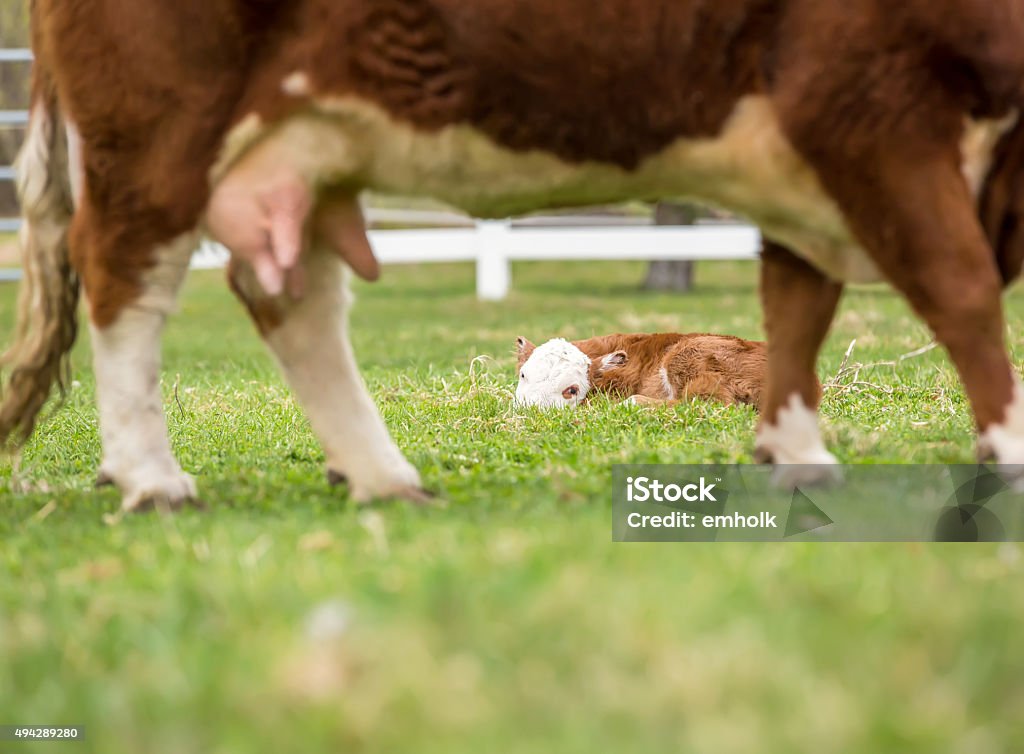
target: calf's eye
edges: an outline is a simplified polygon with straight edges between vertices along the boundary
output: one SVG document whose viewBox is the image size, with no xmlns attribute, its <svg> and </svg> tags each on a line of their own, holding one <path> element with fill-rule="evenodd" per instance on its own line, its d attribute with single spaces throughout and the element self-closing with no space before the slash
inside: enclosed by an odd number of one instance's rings
<svg viewBox="0 0 1024 754">
<path fill-rule="evenodd" d="M 569 400 L 578 395 L 579 391 L 578 386 L 574 385 L 563 390 L 562 394 L 564 399 Z"/>
</svg>

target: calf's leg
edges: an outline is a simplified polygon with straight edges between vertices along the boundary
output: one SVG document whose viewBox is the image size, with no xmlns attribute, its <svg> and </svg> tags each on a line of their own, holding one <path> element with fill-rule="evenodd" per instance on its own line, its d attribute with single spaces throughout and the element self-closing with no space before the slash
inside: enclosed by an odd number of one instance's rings
<svg viewBox="0 0 1024 754">
<path fill-rule="evenodd" d="M 672 395 L 677 397 L 653 397 L 642 394 L 631 396 L 630 401 L 636 405 L 663 406 L 674 406 L 683 401 L 698 400 L 715 401 L 728 406 L 738 402 L 726 386 L 722 375 L 715 373 L 708 373 L 697 377 L 687 382 L 678 390 L 673 390 Z"/>
<path fill-rule="evenodd" d="M 762 257 L 761 292 L 768 351 L 767 384 L 762 395 L 761 418 L 756 440 L 755 457 L 758 461 L 779 464 L 778 480 L 786 485 L 807 484 L 832 478 L 835 474 L 829 467 L 837 462 L 825 448 L 818 429 L 817 410 L 820 399 L 820 386 L 815 374 L 817 355 L 830 326 L 843 286 L 829 280 L 813 267 L 782 246 L 766 240 Z"/>
<path fill-rule="evenodd" d="M 636 394 L 631 396 L 625 401 L 634 405 L 649 406 L 676 406 L 680 401 L 675 399 L 652 397 L 641 394 Z"/>
<path fill-rule="evenodd" d="M 430 497 L 422 490 L 419 474 L 395 445 L 361 379 L 348 337 L 346 315 L 351 302 L 347 284 L 349 269 L 327 244 L 316 243 L 301 256 L 305 291 L 299 299 L 286 295 L 267 296 L 249 265 L 235 260 L 228 271 L 231 287 L 247 308 L 303 407 L 326 455 L 329 478 L 347 478 L 352 497 L 359 502 L 388 497 L 403 497 L 420 503 Z"/>
<path fill-rule="evenodd" d="M 739 402 L 730 387 L 729 383 L 724 374 L 717 372 L 708 372 L 691 380 L 681 387 L 678 393 L 681 399 L 686 400 L 700 399 L 720 402 L 725 405 L 733 405 Z"/>
</svg>

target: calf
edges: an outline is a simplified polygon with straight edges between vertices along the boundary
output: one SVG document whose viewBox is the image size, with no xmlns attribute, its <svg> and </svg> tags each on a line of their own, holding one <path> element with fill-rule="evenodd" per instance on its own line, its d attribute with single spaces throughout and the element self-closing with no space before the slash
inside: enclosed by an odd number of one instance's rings
<svg viewBox="0 0 1024 754">
<path fill-rule="evenodd" d="M 616 334 L 572 342 L 556 339 L 536 347 L 522 336 L 516 339 L 519 378 L 516 391 L 516 403 L 546 407 L 575 407 L 594 391 L 645 404 L 672 404 L 692 398 L 715 400 L 725 404 L 759 405 L 766 373 L 766 349 L 764 343 L 744 340 L 733 336 L 667 333 L 663 334 Z"/>
<path fill-rule="evenodd" d="M 80 282 L 88 302 L 103 449 L 101 474 L 122 489 L 124 509 L 179 504 L 196 496 L 195 485 L 170 452 L 159 387 L 160 337 L 200 234 L 211 235 L 231 249 L 230 285 L 246 306 L 309 417 L 334 478 L 345 476 L 355 499 L 420 494 L 420 477 L 392 441 L 360 378 L 346 331 L 349 269 L 371 278 L 377 273 L 355 197 L 363 188 L 439 198 L 479 216 L 499 217 L 541 208 L 682 196 L 731 209 L 759 224 L 766 239 L 761 286 L 767 336 L 768 372 L 756 444 L 757 458 L 778 463 L 835 463 L 817 432 L 815 362 L 845 283 L 885 279 L 901 292 L 952 356 L 974 410 L 981 456 L 1024 470 L 1024 389 L 1006 354 L 1000 287 L 1018 275 L 1024 251 L 1024 123 L 1024 0 L 419 0 L 89 0 L 33 0 L 33 115 L 18 165 L 25 275 L 0 418 L 0 442 L 23 443 L 54 383 L 65 384 Z M 811 482 L 825 473 L 808 466 L 795 472 Z"/>
</svg>

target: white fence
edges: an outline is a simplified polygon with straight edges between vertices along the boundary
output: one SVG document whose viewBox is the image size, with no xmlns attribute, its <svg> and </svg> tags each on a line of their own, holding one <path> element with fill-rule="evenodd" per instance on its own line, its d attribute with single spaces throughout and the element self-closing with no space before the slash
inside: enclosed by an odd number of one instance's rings
<svg viewBox="0 0 1024 754">
<path fill-rule="evenodd" d="M 512 221 L 477 221 L 471 227 L 398 230 L 370 230 L 368 236 L 381 264 L 415 264 L 449 262 L 475 262 L 477 296 L 482 300 L 503 300 L 512 286 L 512 261 L 705 260 L 748 260 L 756 258 L 760 248 L 760 235 L 756 228 L 744 225 L 646 226 L 539 227 Z M 215 243 L 203 245 L 193 260 L 193 267 L 206 268 L 222 266 L 227 260 L 227 251 Z M 572 218 L 579 223 L 589 223 L 594 218 Z M 552 219 L 564 224 L 568 218 L 558 217 Z M 528 218 L 536 223 L 541 218 Z"/>
<path fill-rule="evenodd" d="M 580 216 L 538 216 L 502 221 L 476 221 L 456 213 L 371 209 L 366 214 L 371 227 L 381 225 L 429 226 L 406 230 L 370 230 L 370 239 L 381 264 L 414 264 L 448 262 L 475 262 L 477 296 L 484 300 L 501 300 L 507 296 L 512 284 L 512 262 L 552 260 L 591 261 L 620 260 L 707 260 L 754 259 L 760 248 L 760 235 L 754 227 L 738 225 L 652 226 L 650 219 L 592 215 Z M 193 268 L 214 268 L 224 266 L 228 257 L 225 248 L 206 242 L 193 257 Z M 27 111 L 0 111 L 0 127 L 23 127 L 29 119 Z M 31 50 L 0 50 L 0 63 L 30 63 Z M 0 218 L 0 232 L 16 231 L 20 222 L 15 218 Z M 19 279 L 17 269 L 0 270 L 0 282 Z M 0 165 L 0 181 L 13 180 L 13 167 Z"/>
</svg>

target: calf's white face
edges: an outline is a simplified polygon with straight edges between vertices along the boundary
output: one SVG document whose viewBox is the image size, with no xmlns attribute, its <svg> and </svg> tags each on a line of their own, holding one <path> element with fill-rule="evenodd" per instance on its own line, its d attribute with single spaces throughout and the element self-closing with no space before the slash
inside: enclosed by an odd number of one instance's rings
<svg viewBox="0 0 1024 754">
<path fill-rule="evenodd" d="M 591 361 L 580 349 L 563 339 L 553 339 L 537 347 L 521 336 L 517 341 L 517 352 L 519 356 L 518 383 L 515 396 L 515 405 L 548 408 L 569 408 L 578 406 L 585 398 L 590 388 L 589 375 Z"/>
</svg>

